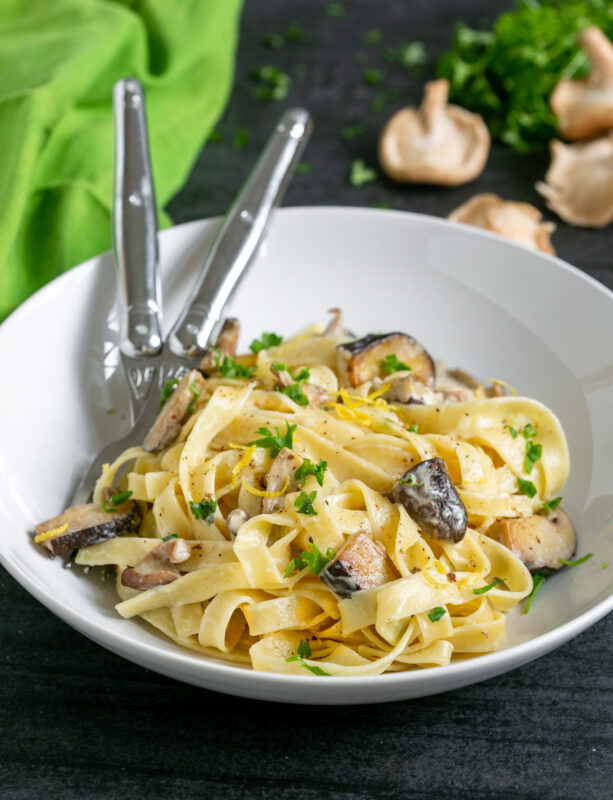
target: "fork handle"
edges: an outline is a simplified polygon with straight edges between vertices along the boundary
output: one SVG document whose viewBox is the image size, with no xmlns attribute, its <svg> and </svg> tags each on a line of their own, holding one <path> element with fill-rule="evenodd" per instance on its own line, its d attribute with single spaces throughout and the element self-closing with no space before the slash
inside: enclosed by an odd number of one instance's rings
<svg viewBox="0 0 613 800">
<path fill-rule="evenodd" d="M 169 348 L 175 355 L 192 358 L 203 353 L 221 319 L 225 305 L 254 257 L 266 233 L 273 209 L 278 206 L 310 135 L 312 125 L 309 113 L 302 109 L 292 109 L 283 114 L 256 165 L 228 213 L 217 234 L 201 270 L 200 278 L 168 338 Z"/>
<path fill-rule="evenodd" d="M 144 91 L 140 82 L 132 77 L 116 82 L 113 95 L 115 130 L 115 175 L 113 213 L 113 232 L 115 253 L 123 294 L 120 347 L 122 354 L 130 357 L 151 356 L 160 352 L 162 348 L 160 301 L 161 294 L 159 281 L 156 206 L 147 135 Z"/>
</svg>

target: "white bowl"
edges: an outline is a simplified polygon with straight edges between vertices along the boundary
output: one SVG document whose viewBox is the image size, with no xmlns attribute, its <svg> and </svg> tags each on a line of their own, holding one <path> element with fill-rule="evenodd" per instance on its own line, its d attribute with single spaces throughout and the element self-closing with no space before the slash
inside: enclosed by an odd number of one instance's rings
<svg viewBox="0 0 613 800">
<path fill-rule="evenodd" d="M 114 263 L 109 253 L 91 260 L 52 282 L 17 310 L 0 328 L 0 362 L 4 376 L 0 402 L 1 437 L 0 466 L 0 557 L 5 567 L 32 595 L 77 630 L 119 655 L 163 674 L 207 688 L 253 698 L 314 704 L 366 703 L 411 698 L 444 691 L 486 679 L 534 659 L 578 634 L 613 608 L 613 294 L 593 280 L 559 260 L 465 226 L 415 214 L 361 209 L 314 208 L 284 210 L 277 214 L 263 252 L 240 287 L 229 311 L 243 321 L 243 344 L 268 329 L 288 334 L 309 321 L 325 318 L 328 307 L 343 306 L 348 327 L 361 334 L 370 330 L 401 329 L 417 337 L 433 355 L 482 377 L 503 377 L 523 394 L 542 400 L 559 415 L 571 445 L 572 471 L 563 502 L 578 530 L 580 555 L 593 551 L 594 558 L 547 581 L 528 614 L 514 613 L 509 621 L 509 640 L 504 650 L 447 666 L 364 678 L 324 678 L 257 673 L 184 651 L 142 623 L 120 618 L 112 608 L 117 600 L 110 584 L 63 569 L 59 560 L 45 559 L 29 534 L 37 523 L 62 511 L 91 457 L 105 444 L 128 430 L 127 397 L 118 363 Z M 195 277 L 219 220 L 209 220 L 180 226 L 160 234 L 166 323 L 173 321 Z"/>
</svg>

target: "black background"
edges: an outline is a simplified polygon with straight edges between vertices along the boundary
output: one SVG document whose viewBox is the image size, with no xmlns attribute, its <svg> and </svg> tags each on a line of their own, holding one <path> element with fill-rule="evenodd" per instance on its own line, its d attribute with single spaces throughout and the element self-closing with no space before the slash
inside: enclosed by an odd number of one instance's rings
<svg viewBox="0 0 613 800">
<path fill-rule="evenodd" d="M 0 589 L 4 610 L 0 656 L 0 797 L 13 798 L 281 798 L 363 800 L 370 798 L 610 798 L 613 761 L 613 615 L 608 617 L 560 649 L 520 669 L 478 685 L 434 697 L 375 706 L 328 708 L 271 704 L 230 697 L 183 685 L 124 661 L 77 634 L 29 596 L 6 572 L 0 570 Z M 312 112 L 316 127 L 305 157 L 313 171 L 294 177 L 285 205 L 370 205 L 389 202 L 390 207 L 443 216 L 476 192 L 490 191 L 542 207 L 533 185 L 547 169 L 548 155 L 521 156 L 502 146 L 493 146 L 485 173 L 473 184 L 453 189 L 395 186 L 381 176 L 376 183 L 353 188 L 347 178 L 354 157 L 376 168 L 376 141 L 383 122 L 396 107 L 419 101 L 423 81 L 432 75 L 436 58 L 449 44 L 456 19 L 474 25 L 511 7 L 509 2 L 433 0 L 348 0 L 344 19 L 326 17 L 323 4 L 314 0 L 247 0 L 242 20 L 235 88 L 219 130 L 222 140 L 207 144 L 186 187 L 168 207 L 175 223 L 224 213 L 284 106 L 303 105 Z M 553 240 L 559 255 L 613 288 L 613 231 L 573 230 L 559 221 Z M 386 46 L 419 39 L 425 43 L 430 61 L 417 76 L 381 60 L 361 39 L 372 28 L 381 29 Z M 250 71 L 265 64 L 279 65 L 294 78 L 289 98 L 279 103 L 253 98 Z M 265 34 L 284 31 L 295 20 L 310 34 L 310 41 L 274 51 L 261 44 Z M 385 83 L 375 88 L 363 82 L 355 53 L 369 53 L 369 66 L 386 69 Z M 347 143 L 340 138 L 342 127 L 363 123 L 365 134 Z M 393 93 L 383 114 L 368 109 L 378 91 Z M 242 150 L 232 145 L 239 128 L 248 128 L 250 141 Z"/>
</svg>

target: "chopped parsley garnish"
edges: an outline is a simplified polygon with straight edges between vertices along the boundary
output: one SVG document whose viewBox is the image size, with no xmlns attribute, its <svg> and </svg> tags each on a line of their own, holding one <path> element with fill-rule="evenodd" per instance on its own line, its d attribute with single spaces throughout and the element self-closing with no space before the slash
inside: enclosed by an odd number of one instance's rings
<svg viewBox="0 0 613 800">
<path fill-rule="evenodd" d="M 593 557 L 593 553 L 589 553 L 581 558 L 571 561 L 564 559 L 559 559 L 559 563 L 567 567 L 571 567 L 579 565 L 587 561 Z"/>
<path fill-rule="evenodd" d="M 234 358 L 228 355 L 222 356 L 220 349 L 214 352 L 217 368 L 225 378 L 251 379 L 257 370 L 257 366 L 251 367 L 247 367 L 236 362 Z"/>
<path fill-rule="evenodd" d="M 537 513 L 541 515 L 549 517 L 557 508 L 562 500 L 561 496 L 553 499 L 544 503 L 541 509 Z"/>
<path fill-rule="evenodd" d="M 446 609 L 443 607 L 435 607 L 428 612 L 428 616 L 431 622 L 436 622 L 442 618 L 446 614 Z"/>
<path fill-rule="evenodd" d="M 194 401 L 190 405 L 188 408 L 188 413 L 192 414 L 195 410 L 195 401 L 202 395 L 198 387 L 199 383 L 198 384 L 198 379 L 194 379 L 190 385 L 190 389 L 194 397 Z"/>
<path fill-rule="evenodd" d="M 112 495 L 108 501 L 102 501 L 102 507 L 104 511 L 111 513 L 117 512 L 118 508 L 126 502 L 132 495 L 132 491 L 124 491 Z"/>
<path fill-rule="evenodd" d="M 402 44 L 397 49 L 389 48 L 385 49 L 383 56 L 386 60 L 396 62 L 406 69 L 411 69 L 415 67 L 423 65 L 427 59 L 425 48 L 422 42 L 418 41 Z"/>
<path fill-rule="evenodd" d="M 178 534 L 174 533 L 176 534 L 171 534 L 164 537 L 162 539 L 163 542 L 166 542 L 175 539 L 179 539 Z"/>
<path fill-rule="evenodd" d="M 514 440 L 518 435 L 518 431 L 513 427 L 509 425 L 507 427 L 511 436 Z"/>
<path fill-rule="evenodd" d="M 318 512 L 314 509 L 313 504 L 318 493 L 314 491 L 308 494 L 303 490 L 294 502 L 294 506 L 297 510 L 298 513 L 309 516 L 316 516 Z"/>
<path fill-rule="evenodd" d="M 178 377 L 174 377 L 167 380 L 164 387 L 161 392 L 161 397 L 160 406 L 163 406 L 166 401 L 172 394 L 177 386 L 179 381 Z"/>
<path fill-rule="evenodd" d="M 352 186 L 360 186 L 364 184 L 376 181 L 377 177 L 377 173 L 374 169 L 367 167 L 363 159 L 357 159 L 352 162 L 349 179 Z"/>
<path fill-rule="evenodd" d="M 523 612 L 525 615 L 529 612 L 534 598 L 544 583 L 546 579 L 545 575 L 541 573 L 535 573 L 533 576 L 533 585 L 532 590 L 529 595 L 525 606 Z"/>
<path fill-rule="evenodd" d="M 351 140 L 360 136 L 364 134 L 364 129 L 363 125 L 357 124 L 356 125 L 348 126 L 342 129 L 341 133 L 341 137 L 345 140 Z"/>
<path fill-rule="evenodd" d="M 407 428 L 408 432 L 414 433 L 418 433 L 418 428 L 420 427 L 416 424 L 412 424 L 414 425 L 411 425 Z"/>
<path fill-rule="evenodd" d="M 409 473 L 407 476 L 399 479 L 399 482 L 411 486 L 415 486 L 419 484 L 416 477 L 414 473 Z"/>
<path fill-rule="evenodd" d="M 285 38 L 281 35 L 276 33 L 272 33 L 266 35 L 263 39 L 263 44 L 264 44 L 272 49 L 278 49 L 282 48 L 285 44 Z"/>
<path fill-rule="evenodd" d="M 295 570 L 301 570 L 309 566 L 312 574 L 319 574 L 335 555 L 335 550 L 329 546 L 325 555 L 321 552 L 315 543 L 312 543 L 309 550 L 304 551 L 290 561 L 284 573 L 285 578 L 290 577 Z"/>
<path fill-rule="evenodd" d="M 260 83 L 253 91 L 254 96 L 262 99 L 271 100 L 282 100 L 286 98 L 291 87 L 291 79 L 289 75 L 276 66 L 266 65 L 252 72 L 252 78 Z"/>
<path fill-rule="evenodd" d="M 479 595 L 487 592 L 499 585 L 504 583 L 505 579 L 496 579 L 489 584 L 483 587 L 473 589 L 473 594 Z"/>
<path fill-rule="evenodd" d="M 214 515 L 218 505 L 216 500 L 207 499 L 197 503 L 192 501 L 189 501 L 190 508 L 195 519 L 199 520 L 203 520 L 209 525 L 213 523 Z"/>
<path fill-rule="evenodd" d="M 244 128 L 240 128 L 237 132 L 232 144 L 234 149 L 244 149 L 249 143 L 250 139 L 250 135 L 248 129 Z"/>
<path fill-rule="evenodd" d="M 373 45 L 381 42 L 383 38 L 383 35 L 381 31 L 377 29 L 373 29 L 368 31 L 364 34 L 363 39 L 364 43 Z"/>
<path fill-rule="evenodd" d="M 263 332 L 260 339 L 254 339 L 249 346 L 249 347 L 254 354 L 258 354 L 261 350 L 276 346 L 281 344 L 283 340 L 282 337 L 274 333 L 268 332 Z"/>
<path fill-rule="evenodd" d="M 370 85 L 374 85 L 379 84 L 383 80 L 384 74 L 382 71 L 374 68 L 368 68 L 363 71 L 362 75 L 364 82 Z"/>
<path fill-rule="evenodd" d="M 316 479 L 319 485 L 323 487 L 324 474 L 327 469 L 327 462 L 321 459 L 318 464 L 313 464 L 309 458 L 305 458 L 300 467 L 295 471 L 294 476 L 299 485 L 303 485 L 306 479 L 309 475 L 313 475 Z"/>
<path fill-rule="evenodd" d="M 213 142 L 220 142 L 222 138 L 220 133 L 216 130 L 214 130 L 209 134 L 208 141 Z"/>
<path fill-rule="evenodd" d="M 287 387 L 277 387 L 277 390 L 291 399 L 300 406 L 306 406 L 309 404 L 309 400 L 306 394 L 302 391 L 304 383 L 304 381 L 300 381 Z"/>
<path fill-rule="evenodd" d="M 300 24 L 295 22 L 290 25 L 286 31 L 284 35 L 286 40 L 292 42 L 297 43 L 301 43 L 306 41 L 308 37 L 306 33 Z"/>
<path fill-rule="evenodd" d="M 531 441 L 528 441 L 526 445 L 526 453 L 524 469 L 529 475 L 534 465 L 542 456 L 542 444 L 535 444 Z"/>
<path fill-rule="evenodd" d="M 411 367 L 403 362 L 400 361 L 394 353 L 382 359 L 380 363 L 381 368 L 384 374 L 388 375 L 400 371 L 412 371 Z"/>
<path fill-rule="evenodd" d="M 313 171 L 313 167 L 311 163 L 305 162 L 301 162 L 295 167 L 294 171 L 296 175 L 307 174 Z"/>
<path fill-rule="evenodd" d="M 334 2 L 336 3 L 329 3 L 325 8 L 325 12 L 326 16 L 333 18 L 343 18 L 346 14 L 346 10 L 344 6 L 340 3 Z"/>
<path fill-rule="evenodd" d="M 526 495 L 531 498 L 537 494 L 537 490 L 535 485 L 531 481 L 518 478 L 518 490 L 520 494 Z"/>
<path fill-rule="evenodd" d="M 275 458 L 283 448 L 293 449 L 293 434 L 297 427 L 297 424 L 291 425 L 286 421 L 286 431 L 282 437 L 278 427 L 274 428 L 275 434 L 266 428 L 262 427 L 257 430 L 262 438 L 249 442 L 249 446 L 254 445 L 269 450 L 271 458 Z"/>
<path fill-rule="evenodd" d="M 523 428 L 522 433 L 523 437 L 528 440 L 534 438 L 538 435 L 538 430 L 531 424 L 533 423 L 529 423 Z"/>
<path fill-rule="evenodd" d="M 296 655 L 286 658 L 287 663 L 296 661 L 300 662 L 302 667 L 319 676 L 329 676 L 329 674 L 319 667 L 310 665 L 306 663 L 305 659 L 310 658 L 312 653 L 309 642 L 301 640 L 298 646 L 297 653 Z"/>
</svg>

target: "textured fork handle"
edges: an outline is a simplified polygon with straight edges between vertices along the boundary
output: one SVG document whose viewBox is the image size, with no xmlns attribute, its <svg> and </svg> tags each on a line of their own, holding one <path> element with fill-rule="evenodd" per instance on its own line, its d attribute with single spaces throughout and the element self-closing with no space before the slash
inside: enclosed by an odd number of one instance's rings
<svg viewBox="0 0 613 800">
<path fill-rule="evenodd" d="M 257 251 L 265 235 L 273 209 L 278 205 L 310 135 L 312 125 L 309 113 L 302 109 L 292 109 L 283 114 L 254 169 L 226 217 L 213 243 L 201 271 L 201 276 L 168 338 L 168 345 L 175 355 L 183 357 L 195 357 L 203 352 L 220 320 L 226 304 Z"/>
<path fill-rule="evenodd" d="M 128 78 L 116 82 L 113 93 L 115 132 L 115 176 L 113 218 L 113 230 L 115 254 L 122 286 L 123 304 L 121 315 L 121 332 L 120 349 L 123 355 L 133 357 L 155 355 L 161 351 L 162 345 L 160 314 L 160 290 L 158 268 L 157 223 L 155 199 L 149 154 L 143 86 L 136 79 Z"/>
</svg>

